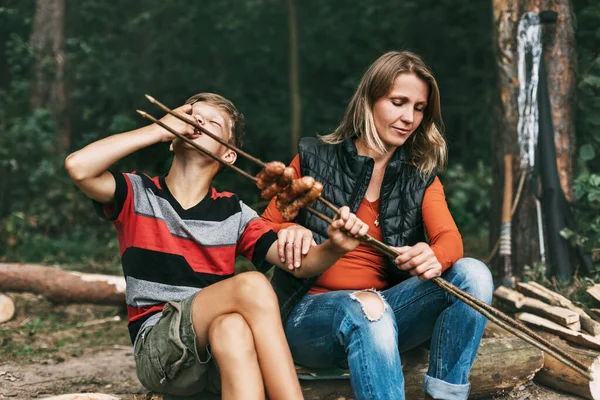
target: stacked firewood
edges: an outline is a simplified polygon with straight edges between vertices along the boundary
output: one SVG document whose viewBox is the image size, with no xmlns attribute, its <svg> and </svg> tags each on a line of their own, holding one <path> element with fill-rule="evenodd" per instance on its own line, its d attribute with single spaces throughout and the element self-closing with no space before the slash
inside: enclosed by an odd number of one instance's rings
<svg viewBox="0 0 600 400">
<path fill-rule="evenodd" d="M 581 360 L 592 370 L 600 369 L 600 314 L 596 314 L 597 309 L 584 309 L 573 304 L 571 300 L 535 282 L 518 282 L 515 290 L 501 286 L 496 289 L 494 296 L 514 311 L 516 319 L 543 333 L 548 338 Z M 546 355 L 543 369 L 536 374 L 536 380 L 546 385 L 590 399 L 600 398 L 595 387 L 599 384 L 586 381 L 562 366 L 551 357 Z M 586 291 L 600 302 L 600 285 L 596 285 Z"/>
</svg>

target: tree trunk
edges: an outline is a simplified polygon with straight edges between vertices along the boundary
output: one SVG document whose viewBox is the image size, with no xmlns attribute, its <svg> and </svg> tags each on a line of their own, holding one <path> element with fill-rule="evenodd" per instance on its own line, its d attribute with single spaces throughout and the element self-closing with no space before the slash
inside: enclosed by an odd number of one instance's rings
<svg viewBox="0 0 600 400">
<path fill-rule="evenodd" d="M 0 263 L 0 291 L 29 292 L 39 294 L 56 303 L 84 303 L 125 305 L 125 279 L 120 276 L 81 273 L 66 271 L 59 268 L 38 265 L 18 264 L 8 264 Z"/>
<path fill-rule="evenodd" d="M 291 105 L 291 156 L 293 157 L 298 151 L 297 146 L 300 138 L 301 126 L 301 100 L 299 82 L 298 37 L 295 4 L 295 0 L 288 0 L 290 46 L 289 59 L 289 70 Z"/>
<path fill-rule="evenodd" d="M 479 348 L 475 362 L 469 376 L 471 387 L 469 399 L 489 398 L 494 395 L 508 392 L 529 381 L 542 367 L 544 363 L 544 357 L 541 351 L 519 339 L 513 336 L 494 338 L 484 338 Z M 405 379 L 405 395 L 407 399 L 418 399 L 423 398 L 422 388 L 424 375 L 427 371 L 429 360 L 429 352 L 422 348 L 418 348 L 402 354 L 402 359 L 404 364 L 403 371 Z M 341 379 L 332 380 L 300 380 L 306 399 L 313 399 L 353 397 L 350 381 Z"/>
<path fill-rule="evenodd" d="M 517 127 L 519 117 L 517 97 L 519 92 L 517 41 L 517 29 L 520 18 L 526 12 L 536 12 L 551 10 L 558 13 L 558 20 L 555 26 L 544 24 L 542 28 L 543 53 L 549 74 L 548 83 L 550 95 L 559 173 L 562 188 L 568 199 L 572 198 L 574 131 L 572 108 L 574 101 L 576 64 L 575 66 L 573 16 L 569 0 L 493 0 L 494 40 L 496 46 L 496 60 L 500 98 L 495 114 L 497 122 L 492 142 L 493 146 L 492 169 L 493 177 L 490 232 L 490 243 L 495 244 L 499 236 L 503 180 L 503 159 L 506 154 L 511 154 L 515 160 L 519 160 L 519 153 Z M 512 225 L 512 235 L 514 246 L 512 251 L 514 275 L 522 277 L 524 265 L 533 266 L 535 262 L 540 260 L 536 207 L 532 192 L 532 183 L 528 177 L 520 196 L 520 201 L 513 216 Z M 519 162 L 513 161 L 514 193 L 517 194 L 517 186 L 522 173 Z M 497 257 L 493 268 L 501 272 Z"/>
<path fill-rule="evenodd" d="M 37 0 L 35 14 L 30 41 L 35 60 L 33 70 L 33 81 L 30 102 L 33 109 L 46 108 L 50 111 L 57 125 L 57 142 L 59 151 L 66 151 L 70 146 L 71 139 L 70 122 L 67 116 L 67 96 L 65 88 L 65 74 L 66 60 L 64 48 L 65 0 Z"/>
</svg>

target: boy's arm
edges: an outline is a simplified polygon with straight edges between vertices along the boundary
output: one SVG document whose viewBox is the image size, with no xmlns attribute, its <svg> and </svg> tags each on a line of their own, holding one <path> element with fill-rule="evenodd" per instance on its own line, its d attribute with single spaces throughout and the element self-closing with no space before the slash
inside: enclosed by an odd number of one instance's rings
<svg viewBox="0 0 600 400">
<path fill-rule="evenodd" d="M 65 168 L 76 185 L 89 197 L 101 203 L 110 203 L 114 198 L 116 186 L 115 179 L 107 169 L 117 161 L 138 150 L 156 143 L 170 141 L 176 137 L 156 124 L 153 124 L 136 130 L 110 136 L 92 143 L 82 149 L 70 154 L 65 161 Z M 193 127 L 168 114 L 160 120 L 183 134 L 193 134 Z M 175 110 L 183 113 L 191 114 L 192 105 L 186 105 Z"/>
<path fill-rule="evenodd" d="M 360 242 L 357 238 L 361 237 L 367 234 L 369 226 L 357 218 L 355 214 L 350 213 L 349 207 L 345 206 L 340 209 L 341 216 L 337 219 L 329 226 L 328 231 L 329 239 L 317 246 L 311 247 L 308 253 L 302 262 L 301 268 L 290 268 L 286 263 L 281 261 L 278 251 L 276 242 L 271 245 L 265 258 L 270 263 L 300 278 L 305 278 L 317 275 L 323 272 L 330 267 L 341 257 L 347 252 L 355 249 Z"/>
</svg>

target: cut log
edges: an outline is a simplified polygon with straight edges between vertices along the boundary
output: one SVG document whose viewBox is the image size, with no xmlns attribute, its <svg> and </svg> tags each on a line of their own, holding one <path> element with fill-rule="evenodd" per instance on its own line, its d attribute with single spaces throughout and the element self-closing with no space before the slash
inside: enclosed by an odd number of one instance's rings
<svg viewBox="0 0 600 400">
<path fill-rule="evenodd" d="M 481 399 L 509 392 L 532 379 L 535 374 L 542 368 L 544 360 L 542 351 L 511 335 L 497 338 L 483 338 L 477 356 L 469 377 L 471 388 L 469 399 Z M 405 379 L 405 398 L 410 399 L 418 399 L 423 398 L 422 386 L 424 375 L 428 368 L 429 352 L 423 348 L 418 348 L 402 354 L 404 366 L 403 370 Z M 304 395 L 306 399 L 354 397 L 349 379 L 313 380 L 301 380 Z"/>
<path fill-rule="evenodd" d="M 579 320 L 579 316 L 576 312 L 564 308 L 551 305 L 537 299 L 524 296 L 523 294 L 511 289 L 500 286 L 494 293 L 495 296 L 510 304 L 514 308 L 518 310 L 529 311 L 547 318 L 561 325 L 573 330 L 579 331 L 581 328 Z"/>
<path fill-rule="evenodd" d="M 13 300 L 9 297 L 5 295 L 0 293 L 0 323 L 8 321 L 12 319 L 15 313 L 15 306 Z"/>
<path fill-rule="evenodd" d="M 529 313 L 521 313 L 516 315 L 517 319 L 530 325 L 539 328 L 549 331 L 571 342 L 593 349 L 600 350 L 600 339 L 580 332 L 576 332 L 561 326 L 549 320 Z"/>
<path fill-rule="evenodd" d="M 25 264 L 10 264 L 0 263 L 0 290 L 4 291 L 25 292 L 31 292 L 39 294 L 56 303 L 79 303 L 112 304 L 118 305 L 125 304 L 125 278 L 118 276 L 79 273 L 67 271 L 60 268 Z"/>
<path fill-rule="evenodd" d="M 525 302 L 526 298 L 523 294 L 511 289 L 504 286 L 499 286 L 494 292 L 494 296 L 513 306 L 516 309 L 520 309 Z"/>
<path fill-rule="evenodd" d="M 560 347 L 574 356 L 587 366 L 590 372 L 595 379 L 591 382 L 580 374 L 570 369 L 553 357 L 547 354 L 544 355 L 545 359 L 544 366 L 535 376 L 535 381 L 552 388 L 581 396 L 587 399 L 600 399 L 600 353 L 594 351 L 576 348 L 569 345 L 555 336 L 551 341 L 556 345 Z"/>
<path fill-rule="evenodd" d="M 119 400 L 119 398 L 111 395 L 99 393 L 80 393 L 76 394 L 67 394 L 46 398 L 43 400 Z"/>
<path fill-rule="evenodd" d="M 587 293 L 595 299 L 600 302 L 600 286 L 599 284 L 595 284 L 595 285 L 587 289 L 586 292 Z"/>
<path fill-rule="evenodd" d="M 552 305 L 564 307 L 576 312 L 580 317 L 581 328 L 592 336 L 600 336 L 600 323 L 591 318 L 583 309 L 574 305 L 569 299 L 535 282 L 529 282 L 527 283 L 518 283 L 517 288 L 519 291 L 529 296 L 537 298 Z"/>
</svg>

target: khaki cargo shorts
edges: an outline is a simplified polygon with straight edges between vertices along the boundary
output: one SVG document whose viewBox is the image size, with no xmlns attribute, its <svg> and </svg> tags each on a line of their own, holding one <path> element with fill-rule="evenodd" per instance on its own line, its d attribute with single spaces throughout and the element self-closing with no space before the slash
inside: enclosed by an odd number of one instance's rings
<svg viewBox="0 0 600 400">
<path fill-rule="evenodd" d="M 134 350 L 137 377 L 145 388 L 154 392 L 178 396 L 188 396 L 205 391 L 220 394 L 220 378 L 218 369 L 208 346 L 203 360 L 197 352 L 196 339 L 191 317 L 192 305 L 195 295 L 181 302 L 170 302 L 165 305 L 160 318 L 155 325 L 143 327 L 137 339 Z"/>
</svg>

